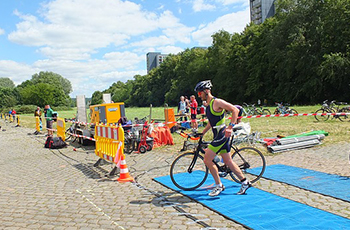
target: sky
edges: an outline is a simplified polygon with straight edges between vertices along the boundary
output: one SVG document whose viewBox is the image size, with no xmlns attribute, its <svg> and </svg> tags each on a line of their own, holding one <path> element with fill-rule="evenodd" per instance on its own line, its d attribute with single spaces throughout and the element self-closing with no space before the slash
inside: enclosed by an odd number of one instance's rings
<svg viewBox="0 0 350 230">
<path fill-rule="evenodd" d="M 147 52 L 160 52 L 164 54 L 177 54 L 187 48 L 211 46 L 212 40 L 211 35 L 220 30 L 225 30 L 231 33 L 242 32 L 250 20 L 249 11 L 249 0 L 104 0 L 0 0 L 0 77 L 8 77 L 17 85 L 26 80 L 31 79 L 32 75 L 41 71 L 48 71 L 56 73 L 69 80 L 72 84 L 73 91 L 70 96 L 83 95 L 90 97 L 96 90 L 103 91 L 117 81 L 126 82 L 138 74 L 143 75 L 147 74 L 146 57 Z"/>
</svg>

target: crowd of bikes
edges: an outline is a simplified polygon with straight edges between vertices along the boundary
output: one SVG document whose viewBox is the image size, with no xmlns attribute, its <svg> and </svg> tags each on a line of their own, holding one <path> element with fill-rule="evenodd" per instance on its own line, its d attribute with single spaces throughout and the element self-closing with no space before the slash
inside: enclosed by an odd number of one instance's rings
<svg viewBox="0 0 350 230">
<path fill-rule="evenodd" d="M 256 106 L 255 104 L 251 104 L 243 103 L 243 115 L 245 116 L 264 115 L 270 115 L 272 114 L 270 110 L 268 108 L 264 108 L 262 105 Z M 287 104 L 283 104 L 282 102 L 276 102 L 276 107 L 274 111 L 273 110 L 273 114 L 295 114 L 299 113 L 295 109 L 288 107 L 291 105 Z"/>
<path fill-rule="evenodd" d="M 338 102 L 334 100 L 330 101 L 325 99 L 322 104 L 321 108 L 313 112 L 316 121 L 326 121 L 329 119 L 337 119 L 341 121 L 350 121 L 350 106 L 345 102 Z M 272 115 L 271 111 L 267 108 L 265 108 L 261 105 L 257 106 L 255 104 L 251 104 L 243 103 L 243 116 L 268 115 Z M 281 102 L 275 102 L 276 107 L 272 114 L 298 114 L 298 110 L 291 108 L 289 104 L 284 104 Z"/>
</svg>

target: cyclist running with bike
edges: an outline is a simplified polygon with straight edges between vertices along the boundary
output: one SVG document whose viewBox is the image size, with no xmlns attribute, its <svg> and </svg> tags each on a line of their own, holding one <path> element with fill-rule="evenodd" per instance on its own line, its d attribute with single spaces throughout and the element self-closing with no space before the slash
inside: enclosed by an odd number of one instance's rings
<svg viewBox="0 0 350 230">
<path fill-rule="evenodd" d="M 210 80 L 200 82 L 196 85 L 195 90 L 200 98 L 208 104 L 206 111 L 206 115 L 209 121 L 202 134 L 203 135 L 211 128 L 212 128 L 214 139 L 205 151 L 204 162 L 209 169 L 215 181 L 215 186 L 212 191 L 207 195 L 212 196 L 218 196 L 225 188 L 220 179 L 218 171 L 213 162 L 213 160 L 217 154 L 221 154 L 223 161 L 240 180 L 241 182 L 241 188 L 237 194 L 240 195 L 245 194 L 246 190 L 251 187 L 251 183 L 245 177 L 239 167 L 233 161 L 230 155 L 230 140 L 232 129 L 237 121 L 239 110 L 233 105 L 222 99 L 216 98 L 211 94 L 211 90 L 212 84 Z M 227 128 L 225 122 L 224 110 L 232 112 L 232 118 Z"/>
</svg>

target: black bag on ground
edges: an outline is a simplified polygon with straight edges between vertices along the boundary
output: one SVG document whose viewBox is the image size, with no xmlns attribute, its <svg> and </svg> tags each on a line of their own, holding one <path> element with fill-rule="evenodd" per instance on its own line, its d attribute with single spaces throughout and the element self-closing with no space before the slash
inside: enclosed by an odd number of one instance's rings
<svg viewBox="0 0 350 230">
<path fill-rule="evenodd" d="M 67 145 L 62 139 L 61 137 L 54 137 L 48 136 L 50 137 L 47 137 L 44 147 L 46 148 L 53 149 L 58 149 L 66 147 Z"/>
</svg>

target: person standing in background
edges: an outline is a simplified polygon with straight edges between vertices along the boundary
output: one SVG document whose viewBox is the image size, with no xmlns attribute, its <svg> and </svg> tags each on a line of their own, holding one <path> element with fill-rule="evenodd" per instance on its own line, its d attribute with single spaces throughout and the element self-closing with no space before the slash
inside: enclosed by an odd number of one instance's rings
<svg viewBox="0 0 350 230">
<path fill-rule="evenodd" d="M 38 106 L 34 113 L 35 118 L 36 117 L 39 117 L 40 123 L 40 130 L 42 130 L 42 117 L 41 119 L 42 113 L 39 106 Z"/>
<path fill-rule="evenodd" d="M 192 129 L 195 132 L 199 131 L 198 130 L 198 124 L 196 118 L 197 120 L 197 112 L 198 104 L 196 100 L 194 95 L 191 95 L 190 100 L 191 117 Z"/>
<path fill-rule="evenodd" d="M 53 123 L 53 118 L 52 120 L 53 115 L 53 111 L 50 107 L 50 105 L 45 105 L 46 117 L 46 127 L 48 131 L 48 136 L 52 136 L 53 134 L 53 129 L 52 131 Z"/>
</svg>

